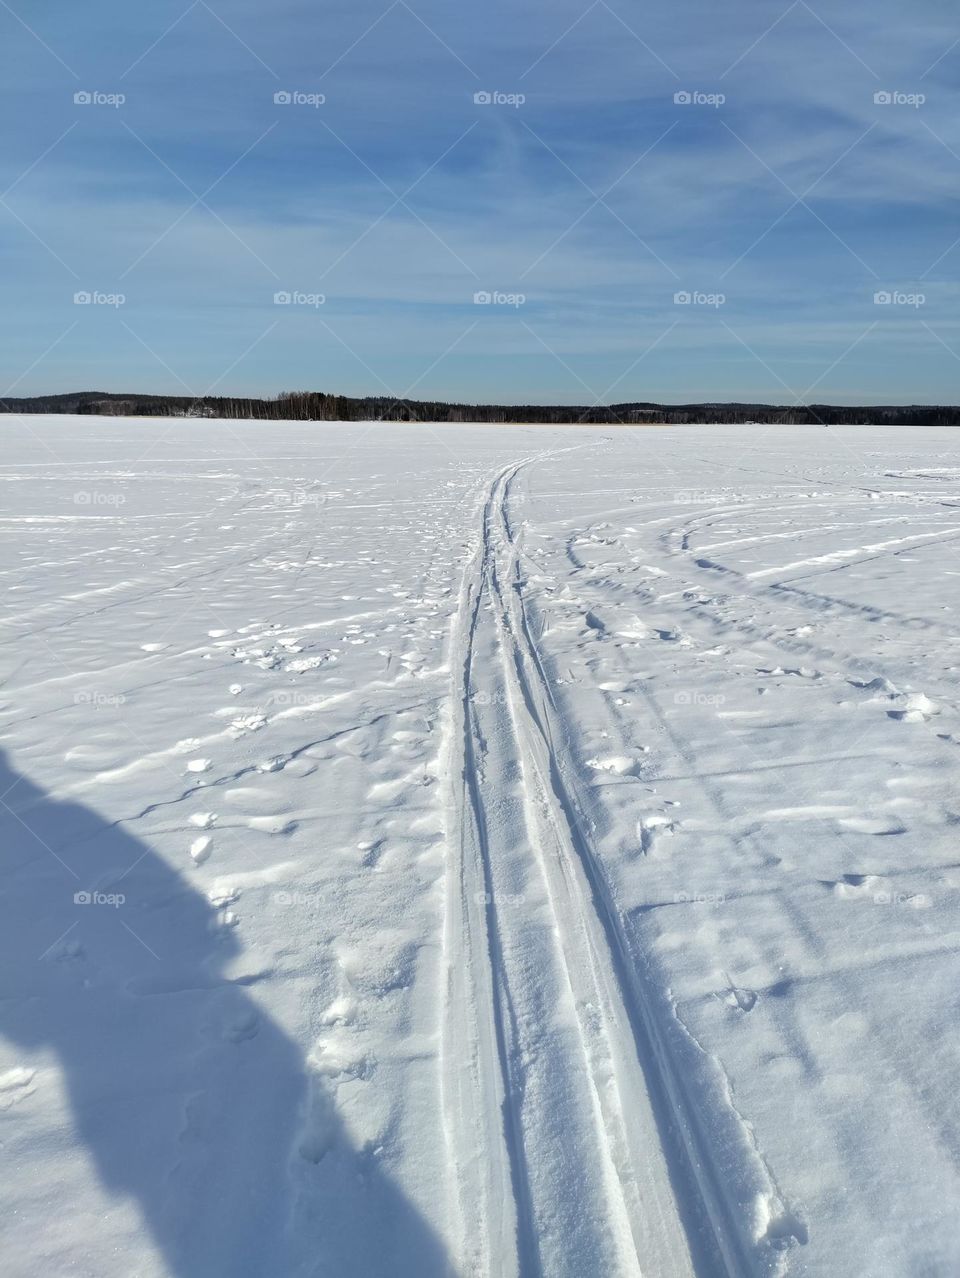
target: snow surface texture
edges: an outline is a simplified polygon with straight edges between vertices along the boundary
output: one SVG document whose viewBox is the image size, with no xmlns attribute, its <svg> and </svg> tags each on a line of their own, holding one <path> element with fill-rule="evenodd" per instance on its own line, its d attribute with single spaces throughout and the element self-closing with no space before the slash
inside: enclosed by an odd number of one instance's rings
<svg viewBox="0 0 960 1278">
<path fill-rule="evenodd" d="M 956 437 L 947 430 L 451 427 L 1 417 L 4 646 L 0 780 L 0 1140 L 0 1269 L 6 1278 L 303 1278 L 325 1275 L 713 1278 L 954 1278 L 960 1271 L 960 859 L 958 855 L 960 482 Z"/>
</svg>

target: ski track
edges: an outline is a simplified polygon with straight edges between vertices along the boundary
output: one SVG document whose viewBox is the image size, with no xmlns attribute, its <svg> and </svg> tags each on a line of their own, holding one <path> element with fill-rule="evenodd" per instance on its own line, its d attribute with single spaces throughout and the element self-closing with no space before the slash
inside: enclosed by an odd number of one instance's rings
<svg viewBox="0 0 960 1278">
<path fill-rule="evenodd" d="M 653 1274 L 666 1278 L 759 1273 L 724 1198 L 625 940 L 617 911 L 584 832 L 582 812 L 568 785 L 549 687 L 523 609 L 518 550 L 508 519 L 510 488 L 523 463 L 501 470 L 485 493 L 480 544 L 464 578 L 452 647 L 455 717 L 450 725 L 453 828 L 459 831 L 459 857 L 450 875 L 444 945 L 447 966 L 444 1086 L 450 1160 L 460 1169 L 459 1198 L 464 1273 L 512 1275 Z M 487 1250 L 477 1242 L 477 1202 L 489 1243 Z"/>
</svg>

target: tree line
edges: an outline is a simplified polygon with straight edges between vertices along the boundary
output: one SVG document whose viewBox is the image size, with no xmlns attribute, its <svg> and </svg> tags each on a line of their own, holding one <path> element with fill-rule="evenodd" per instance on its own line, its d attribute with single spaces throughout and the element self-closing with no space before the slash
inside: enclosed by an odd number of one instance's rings
<svg viewBox="0 0 960 1278">
<path fill-rule="evenodd" d="M 207 396 L 199 397 L 85 392 L 0 400 L 0 413 L 216 418 L 240 420 L 357 421 L 559 424 L 581 423 L 602 425 L 755 423 L 778 425 L 960 425 L 960 406 L 888 406 L 780 405 L 725 403 L 670 405 L 642 402 L 600 406 L 481 405 L 391 398 L 387 396 L 352 397 L 318 392 L 292 391 L 270 398 Z"/>
</svg>

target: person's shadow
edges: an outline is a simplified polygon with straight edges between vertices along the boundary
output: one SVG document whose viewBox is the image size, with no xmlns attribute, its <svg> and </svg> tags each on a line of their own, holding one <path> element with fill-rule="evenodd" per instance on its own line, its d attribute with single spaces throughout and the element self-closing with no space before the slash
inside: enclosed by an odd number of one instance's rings
<svg viewBox="0 0 960 1278">
<path fill-rule="evenodd" d="M 224 974 L 242 950 L 235 933 L 205 897 L 151 848 L 80 804 L 55 801 L 10 767 L 0 751 L 0 1099 L 11 1102 L 4 1112 L 4 1141 L 27 1185 L 36 1177 L 41 1192 L 18 1195 L 24 1214 L 0 1242 L 0 1270 L 11 1278 L 61 1272 L 179 1278 L 307 1278 L 312 1275 L 447 1275 L 451 1268 L 437 1234 L 370 1154 L 353 1149 L 331 1100 L 289 1036 L 263 1012 L 243 982 Z M 107 1194 L 133 1199 L 148 1234 L 132 1237 L 127 1257 L 112 1251 L 126 1221 L 98 1254 L 103 1196 L 82 1193 L 71 1202 L 69 1178 L 58 1193 L 58 1150 L 78 1139 Z M 50 1114 L 56 1114 L 56 1074 L 59 1067 L 72 1112 L 72 1131 L 49 1132 Z M 43 1222 L 51 1200 L 59 1205 L 56 1230 Z"/>
</svg>

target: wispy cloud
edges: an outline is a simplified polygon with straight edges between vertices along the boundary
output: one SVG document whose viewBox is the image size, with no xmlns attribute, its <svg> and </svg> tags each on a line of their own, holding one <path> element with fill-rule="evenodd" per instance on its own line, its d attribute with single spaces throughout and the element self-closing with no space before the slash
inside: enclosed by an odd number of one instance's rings
<svg viewBox="0 0 960 1278">
<path fill-rule="evenodd" d="M 177 390 L 164 368 L 124 331 L 123 318 L 189 383 L 202 384 L 277 319 L 276 327 L 231 374 L 231 390 L 268 393 L 292 386 L 370 391 L 370 368 L 389 386 L 406 386 L 463 332 L 469 335 L 419 384 L 424 396 L 582 401 L 584 385 L 617 385 L 617 398 L 781 397 L 771 367 L 789 384 L 817 385 L 820 400 L 957 400 L 957 363 L 930 331 L 957 345 L 955 192 L 960 175 L 960 118 L 955 108 L 960 28 L 934 0 L 911 7 L 853 0 L 839 13 L 818 3 L 661 5 L 496 3 L 468 8 L 389 0 L 172 3 L 136 7 L 105 0 L 96 11 L 0 9 L 0 36 L 8 53 L 0 231 L 7 288 L 3 358 L 9 377 L 28 367 L 72 321 L 80 321 L 19 386 L 22 393 L 70 388 Z M 74 304 L 77 291 L 124 297 L 121 305 Z M 275 292 L 324 297 L 322 302 L 275 305 Z M 476 306 L 475 292 L 514 298 Z M 740 332 L 758 360 L 729 337 Z M 867 329 L 850 356 L 833 363 Z"/>
</svg>

